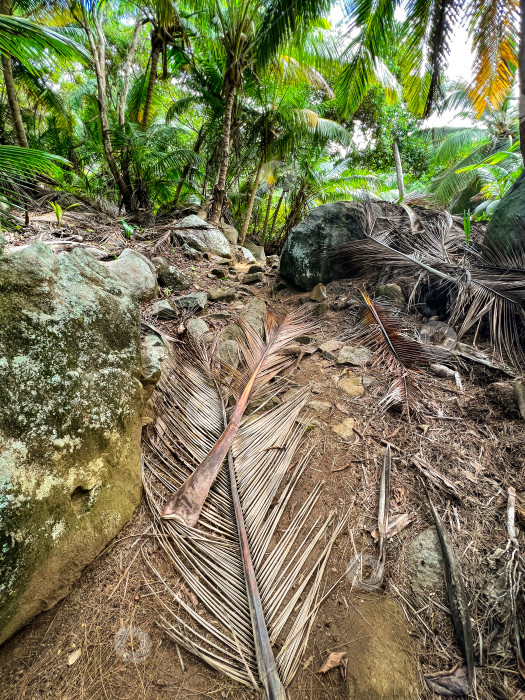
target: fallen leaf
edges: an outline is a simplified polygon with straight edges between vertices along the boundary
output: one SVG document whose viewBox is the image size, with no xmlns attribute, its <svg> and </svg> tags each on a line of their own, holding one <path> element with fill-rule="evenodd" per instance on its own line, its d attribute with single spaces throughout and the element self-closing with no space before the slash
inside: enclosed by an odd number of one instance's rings
<svg viewBox="0 0 525 700">
<path fill-rule="evenodd" d="M 78 648 L 73 651 L 69 656 L 67 662 L 69 666 L 73 665 L 80 658 L 81 654 L 81 648 Z"/>
<path fill-rule="evenodd" d="M 334 668 L 340 668 L 341 675 L 345 678 L 346 676 L 346 664 L 347 666 L 346 652 L 331 652 L 327 659 L 317 672 L 320 673 L 326 673 L 330 670 Z"/>
<path fill-rule="evenodd" d="M 342 413 L 346 415 L 349 415 L 349 412 L 347 408 L 343 405 L 339 403 L 335 403 L 335 407 Z"/>
<path fill-rule="evenodd" d="M 449 671 L 445 671 L 433 674 L 425 674 L 425 680 L 430 689 L 438 695 L 452 697 L 460 697 L 468 695 L 470 691 L 470 685 L 468 679 L 467 667 L 462 665 L 460 661 L 454 668 Z"/>
<path fill-rule="evenodd" d="M 414 519 L 413 515 L 406 513 L 392 515 L 389 519 L 387 534 L 387 538 L 389 539 L 398 534 L 410 524 Z M 373 530 L 370 534 L 376 543 L 379 538 L 379 534 L 377 530 Z"/>
</svg>

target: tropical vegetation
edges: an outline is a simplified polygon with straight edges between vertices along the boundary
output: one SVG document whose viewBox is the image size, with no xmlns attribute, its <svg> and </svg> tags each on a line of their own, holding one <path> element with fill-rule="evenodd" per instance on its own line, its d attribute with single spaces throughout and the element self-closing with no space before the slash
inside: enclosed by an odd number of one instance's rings
<svg viewBox="0 0 525 700">
<path fill-rule="evenodd" d="M 3 85 L 0 95 L 0 202 L 4 226 L 17 226 L 39 192 L 67 192 L 86 202 L 143 224 L 194 206 L 216 224 L 224 221 L 237 226 L 242 242 L 247 236 L 277 251 L 290 231 L 312 207 L 335 200 L 367 197 L 398 201 L 418 198 L 459 213 L 487 219 L 522 171 L 517 90 L 518 79 L 518 5 L 512 0 L 500 3 L 410 2 L 354 0 L 343 7 L 344 22 L 334 23 L 331 0 L 142 0 L 134 3 L 127 0 L 0 0 L 0 45 Z M 474 44 L 474 75 L 470 84 L 452 83 L 445 76 L 452 33 L 461 15 Z M 428 127 L 427 116 L 451 112 L 465 125 Z"/>
</svg>

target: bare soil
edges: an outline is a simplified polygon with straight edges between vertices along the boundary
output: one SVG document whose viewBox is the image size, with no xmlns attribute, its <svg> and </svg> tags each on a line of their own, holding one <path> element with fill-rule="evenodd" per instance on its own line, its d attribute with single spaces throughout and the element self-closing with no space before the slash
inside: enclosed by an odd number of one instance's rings
<svg viewBox="0 0 525 700">
<path fill-rule="evenodd" d="M 337 669 L 323 675 L 317 672 L 329 653 L 345 647 L 345 618 L 354 614 L 356 598 L 367 594 L 353 589 L 343 574 L 358 553 L 378 554 L 371 532 L 377 527 L 379 477 L 386 443 L 393 447 L 391 515 L 407 512 L 414 517 L 410 525 L 389 542 L 383 594 L 395 599 L 402 607 L 417 650 L 416 662 L 421 672 L 420 698 L 435 698 L 423 682 L 423 673 L 451 668 L 461 657 L 447 610 L 445 589 L 426 596 L 413 593 L 407 559 L 408 545 L 418 533 L 433 524 L 420 477 L 410 458 L 418 453 L 455 484 L 461 496 L 458 500 L 435 488 L 432 496 L 443 518 L 461 564 L 470 604 L 477 654 L 482 653 L 482 672 L 476 695 L 480 700 L 525 698 L 514 655 L 497 640 L 505 624 L 488 590 L 504 573 L 506 538 L 507 489 L 512 485 L 520 495 L 525 493 L 523 422 L 507 394 L 490 389 L 495 382 L 508 382 L 508 378 L 493 370 L 469 363 L 460 369 L 463 392 L 451 381 L 428 375 L 424 385 L 434 411 L 410 420 L 397 411 L 382 412 L 377 405 L 390 383 L 381 366 L 346 368 L 316 353 L 301 357 L 288 377 L 299 385 L 319 385 L 313 399 L 331 403 L 331 410 L 315 415 L 316 428 L 308 432 L 303 449 L 314 448 L 307 471 L 293 498 L 298 505 L 316 482 L 324 482 L 323 494 L 316 507 L 320 516 L 331 510 L 350 510 L 348 530 L 338 539 L 328 566 L 326 588 L 339 581 L 320 609 L 301 668 L 290 689 L 290 698 L 297 700 L 336 700 L 349 697 L 345 682 Z M 142 544 L 155 551 L 147 505 L 143 503 L 120 535 L 86 570 L 64 601 L 39 616 L 0 648 L 0 699 L 5 700 L 99 700 L 217 698 L 247 699 L 257 696 L 215 672 L 165 637 L 156 624 L 155 600 L 146 582 L 149 572 L 141 557 Z M 238 300 L 228 304 L 209 304 L 202 314 L 215 329 L 229 321 L 208 316 L 219 311 L 232 313 L 253 294 L 280 308 L 294 308 L 303 294 L 291 289 L 273 292 L 276 273 L 268 271 L 266 284 L 246 287 L 230 278 L 221 283 L 238 291 Z M 329 284 L 328 299 L 330 310 L 322 318 L 322 330 L 315 342 L 341 337 L 354 323 L 359 294 L 350 281 Z M 220 282 L 207 276 L 215 261 L 190 262 L 166 241 L 156 251 L 154 244 L 164 230 L 143 232 L 143 240 L 132 243 L 150 258 L 159 253 L 195 276 L 193 290 L 217 286 Z M 126 661 L 115 651 L 115 635 L 125 627 L 139 627 L 151 637 L 151 649 L 139 664 Z M 68 239 L 74 234 L 99 245 L 102 229 L 111 244 L 123 245 L 109 223 L 87 223 L 79 215 L 65 232 Z M 350 398 L 336 386 L 342 373 L 369 377 L 372 383 L 361 398 Z M 58 240 L 49 222 L 34 225 L 11 243 L 25 243 L 40 235 Z M 344 441 L 330 428 L 348 417 L 354 418 L 356 431 L 352 439 Z M 178 322 L 154 322 L 176 338 Z M 148 308 L 144 308 L 144 318 L 151 322 Z M 347 309 L 338 310 L 345 298 Z"/>
</svg>

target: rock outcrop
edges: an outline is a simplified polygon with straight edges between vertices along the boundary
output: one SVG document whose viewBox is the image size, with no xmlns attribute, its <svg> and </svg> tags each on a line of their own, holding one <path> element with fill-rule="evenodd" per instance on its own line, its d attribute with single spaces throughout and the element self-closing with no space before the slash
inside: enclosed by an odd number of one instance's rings
<svg viewBox="0 0 525 700">
<path fill-rule="evenodd" d="M 147 301 L 155 298 L 157 294 L 157 285 L 156 270 L 154 264 L 144 256 L 137 252 L 131 249 L 125 249 L 116 260 L 110 262 L 105 264 L 112 274 L 122 282 L 128 286 L 130 295 L 137 301 Z"/>
<path fill-rule="evenodd" d="M 224 234 L 217 228 L 195 215 L 189 215 L 174 225 L 174 233 L 189 247 L 200 252 L 209 252 L 227 258 L 231 258 L 231 253 L 229 243 Z"/>
<path fill-rule="evenodd" d="M 280 258 L 280 273 L 295 284 L 304 289 L 311 290 L 320 282 L 325 283 L 347 277 L 348 273 L 343 264 L 333 260 L 327 261 L 323 250 L 348 242 L 365 238 L 365 215 L 362 205 L 356 202 L 337 202 L 316 207 L 305 220 L 292 229 L 287 239 Z"/>
<path fill-rule="evenodd" d="M 39 242 L 0 259 L 0 600 L 0 643 L 41 611 L 48 609 L 64 596 L 87 564 L 111 541 L 133 513 L 141 497 L 140 440 L 144 394 L 141 355 L 139 307 L 133 289 L 102 264 L 78 248 L 69 254 L 55 255 L 47 245 Z"/>
</svg>

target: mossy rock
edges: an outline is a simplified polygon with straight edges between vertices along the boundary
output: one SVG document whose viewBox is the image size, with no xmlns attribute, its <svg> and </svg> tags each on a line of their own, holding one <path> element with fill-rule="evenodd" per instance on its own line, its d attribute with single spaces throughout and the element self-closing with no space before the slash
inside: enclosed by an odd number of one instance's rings
<svg viewBox="0 0 525 700">
<path fill-rule="evenodd" d="M 143 400 L 139 310 L 128 289 L 108 269 L 80 249 L 57 256 L 45 245 L 39 242 L 0 259 L 0 600 L 0 643 L 40 612 L 51 607 L 66 594 L 85 566 L 109 543 L 131 516 L 141 496 L 140 441 Z"/>
</svg>

